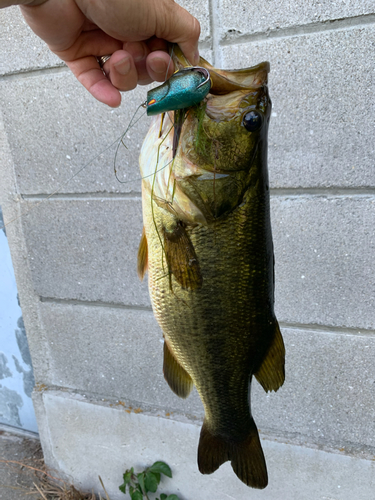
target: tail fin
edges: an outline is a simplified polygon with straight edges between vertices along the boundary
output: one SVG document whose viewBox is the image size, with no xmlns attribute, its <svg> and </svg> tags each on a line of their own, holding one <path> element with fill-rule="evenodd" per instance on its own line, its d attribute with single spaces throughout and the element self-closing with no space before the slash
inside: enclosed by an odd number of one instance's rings
<svg viewBox="0 0 375 500">
<path fill-rule="evenodd" d="M 201 431 L 198 449 L 198 465 L 199 469 L 202 474 L 211 474 L 221 466 L 226 461 L 231 460 L 232 467 L 239 479 L 249 486 L 255 488 L 262 489 L 266 487 L 268 483 L 268 478 L 266 465 L 264 456 L 260 442 L 258 432 L 254 421 L 252 418 L 247 436 L 241 441 L 237 441 L 218 435 L 212 434 L 204 421 Z"/>
</svg>

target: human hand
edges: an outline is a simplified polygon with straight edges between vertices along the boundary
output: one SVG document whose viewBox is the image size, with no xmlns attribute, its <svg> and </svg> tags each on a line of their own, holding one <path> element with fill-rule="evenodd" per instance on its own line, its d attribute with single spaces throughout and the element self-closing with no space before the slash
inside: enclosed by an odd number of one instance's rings
<svg viewBox="0 0 375 500">
<path fill-rule="evenodd" d="M 95 0 L 24 0 L 21 9 L 26 21 L 35 33 L 46 42 L 51 50 L 66 63 L 76 77 L 91 94 L 98 100 L 113 107 L 119 106 L 121 101 L 120 91 L 133 90 L 138 84 L 143 85 L 155 81 L 163 81 L 173 73 L 174 68 L 167 51 L 167 42 L 178 43 L 188 60 L 193 64 L 198 64 L 198 40 L 200 32 L 199 22 L 184 9 L 172 0 Z M 110 59 L 104 64 L 105 76 L 95 56 L 110 55 Z"/>
</svg>

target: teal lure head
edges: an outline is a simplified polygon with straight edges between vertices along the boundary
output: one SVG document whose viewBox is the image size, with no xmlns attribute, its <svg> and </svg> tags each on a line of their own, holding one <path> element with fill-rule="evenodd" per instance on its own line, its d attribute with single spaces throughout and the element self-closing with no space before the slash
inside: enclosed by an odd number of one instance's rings
<svg viewBox="0 0 375 500">
<path fill-rule="evenodd" d="M 173 74 L 165 83 L 151 90 L 147 94 L 147 115 L 150 116 L 169 111 L 187 108 L 199 103 L 204 99 L 209 92 L 211 87 L 210 73 L 206 68 L 200 67 L 186 67 Z"/>
</svg>

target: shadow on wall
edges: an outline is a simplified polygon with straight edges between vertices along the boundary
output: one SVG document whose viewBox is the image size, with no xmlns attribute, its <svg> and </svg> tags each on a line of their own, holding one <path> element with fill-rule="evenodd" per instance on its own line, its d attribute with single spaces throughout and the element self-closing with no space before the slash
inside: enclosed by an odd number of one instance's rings
<svg viewBox="0 0 375 500">
<path fill-rule="evenodd" d="M 34 378 L 30 354 L 20 306 L 12 263 L 5 230 L 0 231 L 0 423 L 24 429 L 33 432 L 38 432 L 31 395 L 34 384 Z M 0 206 L 0 228 L 4 225 Z"/>
</svg>

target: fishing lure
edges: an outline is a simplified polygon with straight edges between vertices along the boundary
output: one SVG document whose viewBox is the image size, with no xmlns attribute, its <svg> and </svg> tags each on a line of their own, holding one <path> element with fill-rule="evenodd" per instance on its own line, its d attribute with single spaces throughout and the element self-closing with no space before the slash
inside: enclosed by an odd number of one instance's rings
<svg viewBox="0 0 375 500">
<path fill-rule="evenodd" d="M 161 85 L 147 92 L 147 96 L 146 107 L 148 116 L 156 115 L 160 113 L 187 108 L 199 103 L 204 99 L 209 92 L 211 87 L 211 80 L 209 71 L 205 68 L 196 66 L 184 68 L 175 73 L 165 82 Z"/>
<path fill-rule="evenodd" d="M 193 67 L 188 66 L 174 73 L 165 83 L 151 90 L 147 94 L 147 100 L 138 107 L 124 133 L 110 145 L 89 161 L 43 200 L 38 202 L 34 207 L 36 207 L 56 194 L 67 184 L 97 158 L 117 143 L 115 158 L 114 173 L 118 182 L 123 183 L 130 183 L 139 179 L 127 180 L 123 181 L 119 178 L 116 167 L 116 160 L 120 146 L 125 145 L 123 140 L 129 130 L 138 122 L 141 117 L 137 117 L 138 111 L 141 107 L 146 108 L 148 116 L 156 115 L 160 113 L 187 108 L 201 102 L 209 92 L 212 84 L 210 72 L 205 68 L 197 66 Z M 177 148 L 179 133 L 181 130 L 182 121 L 182 115 L 175 126 L 174 155 Z M 19 215 L 4 225 L 0 225 L 0 230 L 20 217 Z M 25 215 L 32 209 L 30 209 L 20 215 Z"/>
</svg>

